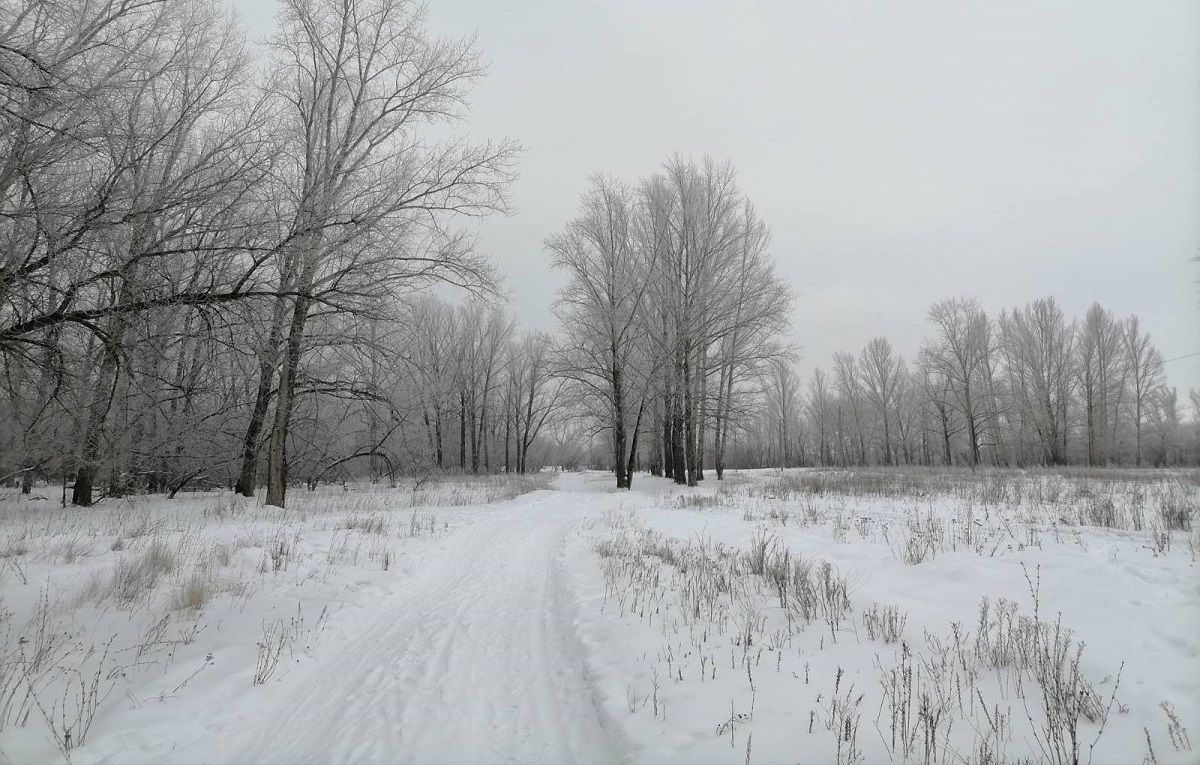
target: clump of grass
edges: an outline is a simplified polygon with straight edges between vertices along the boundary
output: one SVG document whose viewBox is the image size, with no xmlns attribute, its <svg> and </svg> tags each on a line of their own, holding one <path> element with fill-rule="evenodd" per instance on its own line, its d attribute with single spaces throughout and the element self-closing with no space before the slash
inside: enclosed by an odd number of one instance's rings
<svg viewBox="0 0 1200 765">
<path fill-rule="evenodd" d="M 274 674 L 285 649 L 289 648 L 294 637 L 287 624 L 284 620 L 264 621 L 262 637 L 257 643 L 257 649 L 255 669 L 252 681 L 252 685 L 261 685 L 266 683 Z"/>
<path fill-rule="evenodd" d="M 411 490 L 409 500 L 411 506 L 459 506 L 506 501 L 534 491 L 551 489 L 555 475 L 548 473 L 539 473 L 499 475 L 469 475 L 446 473 L 421 476 L 414 481 Z"/>
<path fill-rule="evenodd" d="M 885 529 L 884 538 L 895 557 L 901 560 L 907 565 L 919 565 L 929 559 L 934 558 L 939 551 L 944 549 L 946 533 L 945 524 L 930 514 L 923 518 L 917 517 L 908 519 L 897 541 L 890 540 Z"/>
<path fill-rule="evenodd" d="M 356 530 L 367 534 L 386 535 L 388 532 L 388 527 L 383 515 L 376 513 L 369 515 L 350 515 L 337 527 L 341 529 Z"/>
<path fill-rule="evenodd" d="M 531 473 L 523 475 L 504 475 L 489 477 L 485 482 L 485 495 L 487 503 L 509 500 L 535 491 L 552 489 L 554 478 L 553 474 Z"/>
<path fill-rule="evenodd" d="M 425 534 L 431 537 L 435 536 L 437 531 L 437 521 L 436 516 L 431 513 L 422 513 L 415 510 L 410 515 L 408 531 L 408 535 L 413 538 L 417 538 Z"/>
<path fill-rule="evenodd" d="M 245 514 L 246 507 L 236 494 L 231 493 L 220 497 L 213 502 L 206 504 L 203 510 L 204 519 L 224 520 L 228 518 L 236 518 Z"/>
<path fill-rule="evenodd" d="M 369 560 L 376 562 L 382 570 L 388 571 L 396 558 L 391 548 L 386 539 L 380 538 L 375 538 L 372 543 L 368 555 Z"/>
<path fill-rule="evenodd" d="M 750 573 L 759 576 L 765 575 L 767 571 L 768 556 L 775 543 L 774 536 L 767 533 L 765 529 L 758 529 L 752 538 L 751 546 L 746 559 L 748 563 Z"/>
<path fill-rule="evenodd" d="M 836 671 L 835 685 L 826 707 L 826 728 L 836 736 L 835 759 L 836 765 L 852 765 L 863 762 L 863 755 L 858 746 L 857 735 L 861 715 L 860 707 L 864 697 L 863 692 L 856 695 L 853 684 L 842 690 L 843 668 L 839 666 Z"/>
<path fill-rule="evenodd" d="M 98 600 L 111 598 L 124 607 L 148 600 L 162 578 L 176 570 L 178 566 L 175 552 L 160 539 L 155 539 L 141 552 L 122 557 L 119 561 L 107 588 L 98 594 Z"/>
<path fill-rule="evenodd" d="M 296 615 L 288 619 L 264 620 L 262 636 L 258 642 L 255 669 L 252 680 L 253 685 L 263 685 L 275 674 L 284 651 L 291 653 L 294 647 L 298 644 L 303 648 L 311 649 L 323 632 L 328 620 L 328 607 L 323 608 L 315 623 L 310 628 L 307 624 L 301 606 L 297 604 Z"/>
<path fill-rule="evenodd" d="M 209 549 L 207 558 L 213 566 L 222 567 L 227 567 L 231 565 L 233 561 L 235 549 L 232 545 L 216 542 Z"/>
<path fill-rule="evenodd" d="M 1176 752 L 1192 750 L 1187 730 L 1180 720 L 1174 706 L 1166 701 L 1161 701 L 1160 706 L 1168 718 L 1167 726 L 1169 738 Z"/>
<path fill-rule="evenodd" d="M 259 567 L 259 573 L 278 573 L 287 569 L 290 562 L 296 551 L 299 540 L 299 532 L 289 534 L 286 527 L 282 525 L 277 528 L 269 543 Z"/>
<path fill-rule="evenodd" d="M 52 549 L 52 557 L 57 562 L 69 565 L 90 554 L 93 547 L 86 541 L 77 537 L 57 542 Z"/>
<path fill-rule="evenodd" d="M 145 537 L 155 536 L 165 528 L 165 519 L 153 519 L 149 513 L 145 512 L 140 514 L 127 525 L 122 518 L 120 525 L 122 531 L 121 536 L 134 540 Z"/>
<path fill-rule="evenodd" d="M 180 582 L 174 594 L 172 601 L 172 607 L 177 610 L 199 611 L 208 603 L 212 596 L 214 588 L 211 576 L 205 570 L 197 570 Z"/>
<path fill-rule="evenodd" d="M 886 643 L 898 643 L 902 638 L 907 617 L 907 613 L 901 613 L 897 606 L 882 606 L 874 604 L 863 612 L 863 620 L 869 639 L 874 640 L 879 639 Z"/>
<path fill-rule="evenodd" d="M 1191 531 L 1193 524 L 1192 520 L 1196 510 L 1195 502 L 1177 493 L 1173 493 L 1162 499 L 1157 509 L 1158 517 L 1165 529 L 1169 531 Z"/>
<path fill-rule="evenodd" d="M 1086 524 L 1106 528 L 1114 528 L 1118 526 L 1118 514 L 1112 498 L 1108 496 L 1090 497 L 1083 509 L 1083 514 Z"/>
<path fill-rule="evenodd" d="M 711 494 L 692 493 L 679 495 L 674 498 L 673 506 L 680 509 L 706 510 L 724 506 L 729 504 L 727 495 L 720 493 Z"/>
<path fill-rule="evenodd" d="M 27 533 L 23 530 L 9 533 L 0 549 L 0 558 L 5 559 L 15 558 L 23 556 L 29 552 L 29 548 L 27 542 Z"/>
</svg>

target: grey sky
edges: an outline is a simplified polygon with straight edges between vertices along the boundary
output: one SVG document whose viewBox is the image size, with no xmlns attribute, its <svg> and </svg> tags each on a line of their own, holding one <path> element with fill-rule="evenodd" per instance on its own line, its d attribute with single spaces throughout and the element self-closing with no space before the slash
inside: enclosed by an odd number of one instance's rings
<svg viewBox="0 0 1200 765">
<path fill-rule="evenodd" d="M 1200 2 L 1150 2 L 724 2 L 677 0 L 436 0 L 428 10 L 435 31 L 454 36 L 476 32 L 491 73 L 474 94 L 468 133 L 479 138 L 511 136 L 527 146 L 514 192 L 516 215 L 483 223 L 480 243 L 506 273 L 514 310 L 526 326 L 553 328 L 550 306 L 559 282 L 540 243 L 572 216 L 590 173 L 606 172 L 632 181 L 651 172 L 672 152 L 732 159 L 742 186 L 771 227 L 778 273 L 796 290 L 795 339 L 802 346 L 805 377 L 839 350 L 858 351 L 872 336 L 885 335 L 910 359 L 927 329 L 923 318 L 930 303 L 955 295 L 976 296 L 991 314 L 1051 294 L 1070 315 L 1081 317 L 1093 300 L 1121 315 L 1137 313 L 1167 359 L 1200 351 L 1200 267 L 1189 260 L 1200 252 Z M 255 35 L 271 31 L 274 0 L 231 0 Z M 1181 390 L 1200 386 L 1200 356 L 1167 364 L 1168 380 Z"/>
</svg>

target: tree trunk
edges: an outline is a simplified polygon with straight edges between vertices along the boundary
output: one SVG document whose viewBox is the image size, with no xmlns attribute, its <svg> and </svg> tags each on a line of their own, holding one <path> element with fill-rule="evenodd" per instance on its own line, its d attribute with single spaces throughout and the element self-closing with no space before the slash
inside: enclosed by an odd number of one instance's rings
<svg viewBox="0 0 1200 765">
<path fill-rule="evenodd" d="M 611 369 L 611 376 L 613 400 L 613 433 L 614 467 L 617 489 L 630 489 L 630 483 L 627 465 L 625 461 L 626 449 L 626 435 L 624 419 L 624 397 L 622 373 L 617 361 L 614 348 L 613 363 Z"/>
<path fill-rule="evenodd" d="M 673 479 L 676 484 L 686 484 L 688 479 L 688 466 L 685 448 L 686 420 L 685 410 L 686 400 L 686 389 L 683 370 L 684 366 L 682 355 L 676 360 L 674 369 L 675 379 L 674 383 L 675 391 L 672 401 L 672 447 L 672 460 L 674 468 Z"/>
<path fill-rule="evenodd" d="M 1140 467 L 1142 463 L 1142 427 L 1141 404 L 1139 400 L 1136 408 L 1135 431 L 1135 466 Z"/>
<path fill-rule="evenodd" d="M 661 426 L 661 443 L 663 470 L 663 477 L 673 480 L 675 475 L 673 426 L 673 397 L 668 391 L 664 396 L 663 412 Z"/>
<path fill-rule="evenodd" d="M 471 397 L 469 407 L 469 441 L 471 453 L 471 470 L 473 474 L 478 474 L 480 465 L 479 432 L 479 421 L 477 417 L 476 405 L 474 396 Z"/>
<path fill-rule="evenodd" d="M 429 449 L 430 449 L 429 455 L 436 463 L 436 458 L 435 435 L 433 426 L 433 422 L 429 415 L 428 408 L 423 408 L 422 415 L 423 421 L 425 426 Z"/>
<path fill-rule="evenodd" d="M 682 387 L 684 391 L 684 443 L 686 466 L 686 482 L 688 486 L 697 486 L 698 482 L 696 460 L 697 462 L 697 428 L 696 415 L 697 403 L 693 385 L 691 362 L 691 342 L 685 343 L 682 364 Z"/>
<path fill-rule="evenodd" d="M 714 434 L 714 466 L 718 482 L 723 480 L 724 476 L 727 433 L 731 402 L 733 375 L 732 365 L 726 365 L 721 367 L 721 372 L 718 383 L 717 401 L 713 426 Z"/>
<path fill-rule="evenodd" d="M 466 397 L 464 392 L 460 391 L 459 426 L 459 466 L 461 471 L 465 474 L 467 466 L 467 431 L 466 420 L 467 416 Z"/>
<path fill-rule="evenodd" d="M 79 464 L 72 492 L 72 504 L 80 506 L 91 506 L 94 500 L 93 495 L 95 480 L 98 475 L 100 450 L 105 434 L 105 423 L 116 391 L 119 363 L 119 343 L 123 334 L 123 320 L 118 316 L 103 347 L 103 357 L 87 415 Z"/>
<path fill-rule="evenodd" d="M 268 450 L 268 475 L 266 505 L 285 507 L 288 474 L 287 465 L 286 444 L 294 398 L 295 383 L 301 355 L 304 331 L 311 299 L 302 294 L 296 300 L 288 333 L 286 353 L 280 370 L 274 420 L 272 426 Z"/>
<path fill-rule="evenodd" d="M 505 414 L 504 454 L 504 470 L 505 474 L 510 473 L 510 451 L 511 437 L 512 413 L 511 410 Z"/>
<path fill-rule="evenodd" d="M 271 389 L 275 371 L 272 363 L 265 359 L 260 363 L 260 379 L 254 405 L 243 441 L 241 469 L 235 488 L 236 493 L 246 497 L 253 497 L 256 483 L 256 471 L 259 441 L 271 398 Z"/>
<path fill-rule="evenodd" d="M 704 480 L 705 447 L 706 427 L 707 419 L 705 411 L 707 400 L 707 369 L 704 356 L 702 353 L 696 376 L 698 393 L 695 403 L 695 412 L 693 416 L 696 431 L 695 442 L 695 454 L 696 462 L 695 475 L 697 482 Z"/>
<path fill-rule="evenodd" d="M 944 455 L 947 466 L 953 466 L 948 414 L 943 407 L 939 407 L 939 411 L 942 428 L 942 432 L 944 447 Z"/>
<path fill-rule="evenodd" d="M 434 411 L 434 425 L 436 440 L 436 464 L 439 470 L 443 468 L 444 462 L 443 436 L 442 429 L 442 414 L 440 405 L 435 404 Z"/>
<path fill-rule="evenodd" d="M 625 474 L 625 488 L 632 489 L 632 479 L 635 469 L 641 422 L 645 406 L 645 400 L 643 397 L 635 422 L 632 440 L 630 445 Z"/>
<path fill-rule="evenodd" d="M 256 485 L 256 473 L 260 440 L 272 396 L 272 389 L 277 365 L 276 361 L 282 333 L 282 326 L 285 314 L 285 302 L 281 297 L 276 304 L 266 347 L 263 351 L 260 359 L 259 372 L 260 377 L 254 404 L 243 441 L 241 466 L 235 490 L 239 494 L 246 497 L 253 497 Z"/>
</svg>

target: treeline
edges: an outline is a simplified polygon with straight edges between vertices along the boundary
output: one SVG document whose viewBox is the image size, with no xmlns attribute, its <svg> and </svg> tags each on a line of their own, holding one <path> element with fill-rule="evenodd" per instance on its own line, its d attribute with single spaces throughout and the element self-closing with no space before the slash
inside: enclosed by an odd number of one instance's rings
<svg viewBox="0 0 1200 765">
<path fill-rule="evenodd" d="M 1190 391 L 1191 417 L 1185 416 L 1175 388 L 1166 385 L 1163 358 L 1135 316 L 1120 319 L 1096 303 L 1081 320 L 1069 320 L 1052 297 L 1009 310 L 992 320 L 974 299 L 951 299 L 936 304 L 927 312 L 930 332 L 912 363 L 897 355 L 886 338 L 874 338 L 859 354 L 837 353 L 830 369 L 816 369 L 804 385 L 790 366 L 777 364 L 764 385 L 764 410 L 756 420 L 768 439 L 748 433 L 736 450 L 739 465 L 993 465 L 1175 466 L 1200 464 L 1200 391 Z"/>
<path fill-rule="evenodd" d="M 462 118 L 467 92 L 483 71 L 472 41 L 440 39 L 428 33 L 420 8 L 405 0 L 281 0 L 276 31 L 262 58 L 254 58 L 225 3 L 220 0 L 18 0 L 0 5 L 0 415 L 0 481 L 61 480 L 78 506 L 128 491 L 177 489 L 190 482 L 224 483 L 252 495 L 265 475 L 267 503 L 283 506 L 288 484 L 355 455 L 396 463 L 407 451 L 392 440 L 412 415 L 404 354 L 417 340 L 408 332 L 413 299 L 434 282 L 447 282 L 484 296 L 496 290 L 494 275 L 457 221 L 505 209 L 518 146 L 510 142 L 471 144 L 444 127 Z M 500 460 L 481 433 L 493 433 L 507 416 L 486 407 L 502 381 L 470 377 L 489 366 L 478 354 L 509 352 L 511 327 L 503 322 L 483 340 L 461 326 L 475 321 L 463 313 L 457 338 L 474 350 L 456 368 L 457 403 L 440 382 L 419 388 L 433 403 L 434 430 L 465 408 L 470 448 L 458 463 Z M 527 434 L 530 406 L 510 431 Z"/>
<path fill-rule="evenodd" d="M 399 393 L 417 413 L 417 428 L 408 428 L 406 450 L 413 454 L 410 464 L 416 467 L 477 473 L 508 472 L 524 473 L 541 468 L 549 458 L 558 466 L 571 448 L 578 435 L 559 415 L 564 414 L 563 378 L 556 374 L 557 347 L 549 334 L 534 331 L 517 334 L 514 321 L 497 308 L 475 301 L 455 307 L 433 297 L 415 300 L 405 323 L 408 341 L 397 362 L 406 379 Z M 406 418 L 397 418 L 397 424 L 404 424 Z"/>
</svg>

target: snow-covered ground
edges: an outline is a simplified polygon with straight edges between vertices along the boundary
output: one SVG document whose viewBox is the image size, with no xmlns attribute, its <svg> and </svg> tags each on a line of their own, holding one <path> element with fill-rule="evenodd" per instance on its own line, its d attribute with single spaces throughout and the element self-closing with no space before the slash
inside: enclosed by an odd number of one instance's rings
<svg viewBox="0 0 1200 765">
<path fill-rule="evenodd" d="M 1193 473 L 1077 474 L 763 471 L 692 489 L 639 475 L 633 492 L 616 493 L 605 474 L 563 474 L 549 491 L 543 479 L 478 478 L 396 489 L 366 486 L 296 492 L 285 512 L 223 494 L 113 501 L 91 510 L 61 509 L 53 498 L 0 497 L 0 763 L 271 763 L 864 762 L 1009 763 L 1024 762 L 1187 763 L 1199 761 L 1188 737 L 1200 724 L 1199 478 Z"/>
</svg>

